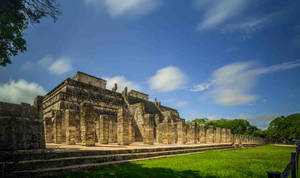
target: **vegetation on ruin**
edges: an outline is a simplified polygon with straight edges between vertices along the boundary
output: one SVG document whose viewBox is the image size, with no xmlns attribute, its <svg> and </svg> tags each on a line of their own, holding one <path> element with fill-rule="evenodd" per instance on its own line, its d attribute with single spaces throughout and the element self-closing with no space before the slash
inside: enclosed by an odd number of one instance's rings
<svg viewBox="0 0 300 178">
<path fill-rule="evenodd" d="M 56 21 L 56 16 L 62 12 L 58 8 L 54 0 L 1 0 L 0 13 L 0 66 L 5 66 L 11 63 L 10 56 L 16 56 L 20 52 L 26 51 L 26 41 L 23 37 L 23 32 L 27 29 L 30 24 L 39 24 L 42 17 L 49 16 Z"/>
<path fill-rule="evenodd" d="M 278 117 L 271 121 L 269 127 L 265 130 L 263 130 L 259 129 L 246 120 L 240 119 L 228 120 L 230 119 L 211 120 L 204 118 L 194 119 L 193 121 L 197 122 L 199 124 L 205 124 L 207 128 L 209 125 L 213 125 L 215 127 L 227 128 L 231 129 L 232 133 L 234 134 L 245 135 L 249 135 L 253 136 L 266 138 L 271 141 L 273 142 L 282 143 L 287 143 L 292 141 L 292 139 L 296 138 L 300 138 L 300 114 L 293 114 L 291 115 Z M 189 124 L 189 122 L 186 123 Z"/>
<path fill-rule="evenodd" d="M 105 166 L 101 168 L 76 174 L 69 175 L 64 177 L 225 177 L 266 177 L 268 171 L 283 171 L 290 159 L 290 153 L 295 149 L 290 147 L 268 145 L 264 146 L 246 149 L 226 151 L 207 151 L 202 153 L 179 156 L 134 162 Z"/>
</svg>

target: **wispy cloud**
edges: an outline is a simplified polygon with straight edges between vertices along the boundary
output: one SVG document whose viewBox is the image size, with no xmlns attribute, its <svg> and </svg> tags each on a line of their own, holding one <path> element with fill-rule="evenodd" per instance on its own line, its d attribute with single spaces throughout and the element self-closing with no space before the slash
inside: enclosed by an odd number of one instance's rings
<svg viewBox="0 0 300 178">
<path fill-rule="evenodd" d="M 273 16 L 274 15 L 265 15 L 265 16 L 257 18 L 253 18 L 248 20 L 245 20 L 241 22 L 225 25 L 225 27 L 221 29 L 223 33 L 235 33 L 237 32 L 241 34 L 244 39 L 248 39 L 253 33 L 265 27 L 266 25 L 270 20 Z"/>
<path fill-rule="evenodd" d="M 68 60 L 64 58 L 60 58 L 60 59 L 55 60 L 50 66 L 48 69 L 50 73 L 57 75 L 61 75 L 66 73 L 72 70 L 72 66 L 69 60 Z"/>
<path fill-rule="evenodd" d="M 56 75 L 61 75 L 66 73 L 72 70 L 73 68 L 70 60 L 66 58 L 63 58 L 53 59 L 51 56 L 47 55 L 45 56 L 36 62 L 30 61 L 27 62 L 21 66 L 21 69 L 24 70 L 28 70 L 37 69 L 42 68 L 40 69 L 46 70 L 50 73 Z"/>
<path fill-rule="evenodd" d="M 132 89 L 137 90 L 141 90 L 141 87 L 136 83 L 132 81 L 127 80 L 124 76 L 117 76 L 113 77 L 104 77 L 105 80 L 107 80 L 107 87 L 108 89 L 112 89 L 113 88 L 115 83 L 117 83 L 118 89 L 117 91 L 119 92 L 123 91 L 123 90 L 127 85 L 129 91 L 130 90 Z"/>
<path fill-rule="evenodd" d="M 191 91 L 198 92 L 203 91 L 209 88 L 212 84 L 211 82 L 206 82 L 208 83 L 202 83 L 195 86 L 193 87 L 195 88 L 191 89 Z"/>
<path fill-rule="evenodd" d="M 161 4 L 161 0 L 85 0 L 85 2 L 89 4 L 98 5 L 103 4 L 107 9 L 111 17 L 118 17 L 124 15 L 132 16 L 136 17 L 145 15 L 153 11 L 158 8 Z"/>
<path fill-rule="evenodd" d="M 186 77 L 184 73 L 177 67 L 171 66 L 169 66 L 158 70 L 154 76 L 150 78 L 149 83 L 151 89 L 163 92 L 174 91 L 172 90 L 182 89 L 185 85 L 185 81 Z"/>
<path fill-rule="evenodd" d="M 279 64 L 266 67 L 257 67 L 257 62 L 242 62 L 226 65 L 218 69 L 214 72 L 212 76 L 212 80 L 207 83 L 209 83 L 208 87 L 203 88 L 198 91 L 202 91 L 205 89 L 211 89 L 207 93 L 217 104 L 226 105 L 237 105 L 244 104 L 257 100 L 258 96 L 252 93 L 251 89 L 255 87 L 259 76 L 263 74 L 282 71 L 300 67 L 300 60 L 297 60 Z M 200 85 L 196 85 L 194 88 L 194 92 L 196 87 Z"/>
<path fill-rule="evenodd" d="M 282 115 L 278 114 L 259 114 L 255 115 L 245 114 L 240 114 L 235 118 L 242 119 L 249 121 L 252 124 L 256 126 L 261 129 L 267 129 L 271 121 L 275 119 L 276 117 L 280 117 Z"/>
<path fill-rule="evenodd" d="M 19 81 L 12 80 L 7 83 L 0 84 L 0 101 L 14 103 L 18 104 L 22 102 L 33 104 L 33 102 L 34 98 L 38 95 L 42 95 L 46 94 L 46 92 L 44 88 L 38 84 L 33 82 L 28 82 L 22 79 L 18 80 Z"/>
<path fill-rule="evenodd" d="M 229 19 L 236 16 L 237 15 L 245 8 L 248 3 L 248 1 L 242 0 L 229 0 L 223 1 L 225 0 L 219 0 L 209 1 L 205 0 L 201 2 L 203 0 L 196 0 L 196 5 L 201 8 L 202 11 L 205 11 L 204 16 L 202 22 L 198 24 L 197 29 L 200 30 L 205 30 L 214 28 L 225 22 Z"/>
</svg>

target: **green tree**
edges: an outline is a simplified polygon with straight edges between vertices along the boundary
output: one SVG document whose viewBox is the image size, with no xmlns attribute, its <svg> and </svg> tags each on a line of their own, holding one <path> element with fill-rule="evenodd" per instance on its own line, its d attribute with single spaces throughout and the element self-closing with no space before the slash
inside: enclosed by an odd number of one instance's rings
<svg viewBox="0 0 300 178">
<path fill-rule="evenodd" d="M 57 16 L 61 11 L 57 8 L 58 6 L 54 0 L 1 0 L 0 4 L 0 66 L 6 66 L 7 64 L 11 64 L 10 56 L 17 56 L 18 52 L 22 52 L 26 51 L 26 42 L 23 36 L 23 32 L 27 28 L 29 24 L 39 24 L 42 17 L 49 16 L 56 22 Z"/>
<path fill-rule="evenodd" d="M 272 121 L 271 122 L 267 130 L 267 138 L 272 141 L 275 142 L 281 142 L 286 143 L 291 142 L 292 139 L 297 138 L 299 139 L 300 137 L 300 114 L 294 114 L 286 117 L 283 116 L 276 118 Z"/>
</svg>

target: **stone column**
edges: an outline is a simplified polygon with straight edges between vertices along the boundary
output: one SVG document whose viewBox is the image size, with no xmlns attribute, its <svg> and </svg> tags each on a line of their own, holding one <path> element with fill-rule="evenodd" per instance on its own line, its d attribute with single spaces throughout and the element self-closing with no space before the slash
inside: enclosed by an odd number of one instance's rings
<svg viewBox="0 0 300 178">
<path fill-rule="evenodd" d="M 108 142 L 111 143 L 116 143 L 117 141 L 117 120 L 116 116 L 109 116 L 109 138 Z"/>
<path fill-rule="evenodd" d="M 231 141 L 231 129 L 226 129 L 226 143 L 231 143 L 232 139 Z"/>
<path fill-rule="evenodd" d="M 195 122 L 191 122 L 188 129 L 188 143 L 191 144 L 195 144 L 197 143 L 196 136 L 196 124 Z"/>
<path fill-rule="evenodd" d="M 47 143 L 52 143 L 54 141 L 52 137 L 53 136 L 54 128 L 54 123 L 52 122 L 52 118 L 45 117 L 44 120 L 44 125 L 45 141 Z"/>
<path fill-rule="evenodd" d="M 186 132 L 185 121 L 178 121 L 177 124 L 177 136 L 178 140 L 177 143 L 180 144 L 185 144 L 186 142 Z"/>
<path fill-rule="evenodd" d="M 70 145 L 72 145 L 80 142 L 80 114 L 79 112 L 67 109 L 65 112 L 65 117 L 66 135 L 66 143 Z"/>
<path fill-rule="evenodd" d="M 127 113 L 125 108 L 121 107 L 118 111 L 117 120 L 118 127 L 117 128 L 117 143 L 120 145 L 126 145 L 130 144 L 129 133 L 129 120 L 128 113 Z"/>
<path fill-rule="evenodd" d="M 62 111 L 58 110 L 55 110 L 54 113 L 54 124 L 53 126 L 54 130 L 53 134 L 54 132 L 54 143 L 59 144 L 63 142 L 62 133 L 62 129 L 63 115 Z"/>
<path fill-rule="evenodd" d="M 144 128 L 143 143 L 146 144 L 153 144 L 154 142 L 154 115 L 152 114 L 144 114 Z"/>
<path fill-rule="evenodd" d="M 80 106 L 80 111 L 81 129 L 81 137 L 82 145 L 85 146 L 94 146 L 95 144 L 95 133 L 96 129 L 95 126 L 95 122 L 98 116 L 94 109 L 92 104 L 88 103 L 82 103 Z"/>
<path fill-rule="evenodd" d="M 98 138 L 98 142 L 101 144 L 108 144 L 109 138 L 109 116 L 107 115 L 100 115 L 98 121 L 97 125 L 99 125 L 97 129 L 98 129 L 98 134 L 99 132 Z"/>
<path fill-rule="evenodd" d="M 226 128 L 222 128 L 221 131 L 221 143 L 226 143 Z"/>
<path fill-rule="evenodd" d="M 216 130 L 216 136 L 215 143 L 221 143 L 221 128 L 217 127 Z"/>
<path fill-rule="evenodd" d="M 130 120 L 128 120 L 128 124 L 129 138 L 129 142 L 131 143 L 135 141 L 135 130 L 133 124 L 133 118 L 131 117 L 127 118 Z"/>
<path fill-rule="evenodd" d="M 209 145 L 210 144 L 214 143 L 214 128 L 211 124 L 208 129 L 206 131 L 206 141 Z"/>
<path fill-rule="evenodd" d="M 200 143 L 204 144 L 205 142 L 206 144 L 206 134 L 205 125 L 204 124 L 200 124 L 200 130 L 199 128 L 200 136 Z"/>
<path fill-rule="evenodd" d="M 171 129 L 170 127 L 171 131 L 170 140 L 171 144 L 176 144 L 178 140 L 178 136 L 177 131 L 178 133 L 177 128 L 177 123 L 172 120 L 171 123 Z"/>
<path fill-rule="evenodd" d="M 200 136 L 199 129 L 200 131 L 197 121 L 196 123 L 196 143 L 199 144 L 200 142 Z"/>
</svg>

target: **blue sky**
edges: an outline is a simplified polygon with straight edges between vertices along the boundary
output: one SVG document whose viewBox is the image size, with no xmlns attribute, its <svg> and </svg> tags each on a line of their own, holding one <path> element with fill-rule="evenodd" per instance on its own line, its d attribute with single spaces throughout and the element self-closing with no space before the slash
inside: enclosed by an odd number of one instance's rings
<svg viewBox="0 0 300 178">
<path fill-rule="evenodd" d="M 175 0 L 78 0 L 72 1 L 60 0 L 60 7 L 64 12 L 55 24 L 51 18 L 43 18 L 40 25 L 31 25 L 24 35 L 27 41 L 27 51 L 12 58 L 12 64 L 0 69 L 0 100 L 14 103 L 27 102 L 32 102 L 35 95 L 48 92 L 65 79 L 72 76 L 79 70 L 108 80 L 108 88 L 111 88 L 114 82 L 118 82 L 120 90 L 125 86 L 150 94 L 151 101 L 156 97 L 162 104 L 176 108 L 180 112 L 180 116 L 188 120 L 201 117 L 207 117 L 211 119 L 226 118 L 241 118 L 246 119 L 260 128 L 265 128 L 271 119 L 277 116 L 300 112 L 300 21 L 299 17 L 300 7 L 300 2 L 292 0 L 225 0 L 191 0 L 187 1 Z"/>
</svg>

